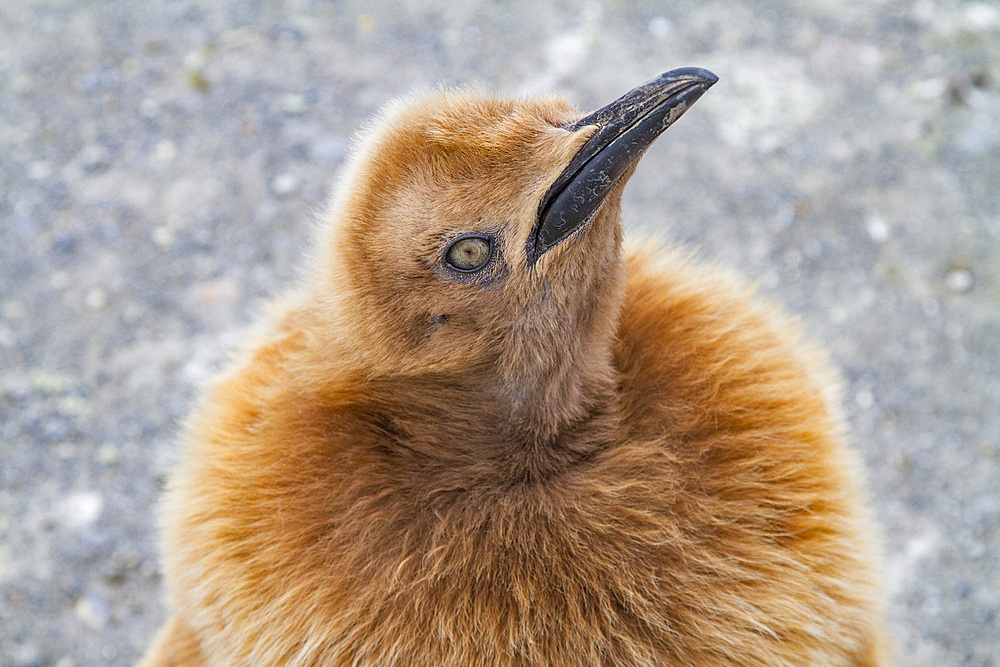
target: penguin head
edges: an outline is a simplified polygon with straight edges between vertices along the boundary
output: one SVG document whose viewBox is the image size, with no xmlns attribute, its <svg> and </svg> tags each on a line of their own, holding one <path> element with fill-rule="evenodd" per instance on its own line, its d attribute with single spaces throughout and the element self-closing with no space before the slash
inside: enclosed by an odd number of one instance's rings
<svg viewBox="0 0 1000 667">
<path fill-rule="evenodd" d="M 469 377 L 494 371 L 517 383 L 552 373 L 565 357 L 609 347 L 624 289 L 620 215 L 621 191 L 645 148 L 716 80 L 705 70 L 687 69 L 671 71 L 586 116 L 560 97 L 508 100 L 466 91 L 443 91 L 393 102 L 362 134 L 344 172 L 322 243 L 316 297 L 326 302 L 345 343 L 366 371 L 380 375 L 434 374 Z"/>
</svg>

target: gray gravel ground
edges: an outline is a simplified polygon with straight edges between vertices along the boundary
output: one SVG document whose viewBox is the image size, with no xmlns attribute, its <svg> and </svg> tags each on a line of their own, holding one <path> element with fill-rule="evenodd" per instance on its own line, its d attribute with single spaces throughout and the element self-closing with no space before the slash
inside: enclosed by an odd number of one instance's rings
<svg viewBox="0 0 1000 667">
<path fill-rule="evenodd" d="M 411 1 L 398 6 L 353 0 L 109 1 L 3 0 L 0 14 L 0 665 L 99 665 L 132 663 L 165 617 L 152 518 L 183 418 L 199 388 L 252 319 L 261 300 L 292 278 L 316 215 L 342 163 L 351 132 L 383 102 L 418 85 L 475 82 L 510 93 L 564 92 L 583 109 L 594 108 L 661 71 L 686 64 L 709 67 L 722 81 L 648 153 L 626 193 L 626 216 L 632 226 L 698 246 L 700 255 L 738 268 L 802 317 L 813 336 L 830 347 L 847 380 L 846 407 L 884 529 L 892 621 L 901 665 L 1000 665 L 1000 4 L 956 1 L 664 2 Z"/>
</svg>

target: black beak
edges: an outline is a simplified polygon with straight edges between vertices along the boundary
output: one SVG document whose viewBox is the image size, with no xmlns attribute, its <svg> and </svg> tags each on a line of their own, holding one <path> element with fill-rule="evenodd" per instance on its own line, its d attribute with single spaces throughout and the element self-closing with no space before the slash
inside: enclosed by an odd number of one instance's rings
<svg viewBox="0 0 1000 667">
<path fill-rule="evenodd" d="M 710 71 L 699 68 L 680 68 L 665 73 L 630 91 L 610 104 L 595 111 L 576 122 L 562 127 L 570 132 L 595 125 L 598 129 L 573 158 L 542 199 L 535 228 L 528 242 L 529 261 L 533 263 L 543 254 L 590 221 L 620 178 L 662 132 L 679 118 L 719 78 Z"/>
</svg>

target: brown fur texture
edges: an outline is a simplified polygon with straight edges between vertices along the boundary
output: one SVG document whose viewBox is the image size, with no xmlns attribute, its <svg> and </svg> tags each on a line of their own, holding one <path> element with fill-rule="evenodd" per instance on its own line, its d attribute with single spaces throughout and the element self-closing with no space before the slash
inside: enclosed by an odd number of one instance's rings
<svg viewBox="0 0 1000 667">
<path fill-rule="evenodd" d="M 182 461 L 173 475 L 164 508 L 166 577 L 174 615 L 141 664 L 282 665 L 879 665 L 886 661 L 876 560 L 853 457 L 843 444 L 834 379 L 822 355 L 802 342 L 796 326 L 734 278 L 651 244 L 622 246 L 619 185 L 592 222 L 529 266 L 525 248 L 542 196 L 588 135 L 557 127 L 581 115 L 560 99 L 512 101 L 463 92 L 442 92 L 390 106 L 357 147 L 300 288 L 276 304 L 272 328 L 258 337 L 207 394 L 189 424 Z M 440 261 L 448 241 L 466 232 L 495 233 L 499 249 L 490 267 L 474 277 L 450 275 Z"/>
</svg>

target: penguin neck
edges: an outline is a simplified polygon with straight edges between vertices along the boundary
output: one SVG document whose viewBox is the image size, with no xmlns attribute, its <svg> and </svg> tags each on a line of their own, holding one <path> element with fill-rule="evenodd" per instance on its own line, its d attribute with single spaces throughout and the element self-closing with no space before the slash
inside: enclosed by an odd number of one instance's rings
<svg viewBox="0 0 1000 667">
<path fill-rule="evenodd" d="M 535 364 L 523 363 L 498 375 L 497 384 L 512 423 L 540 442 L 558 441 L 565 432 L 573 432 L 580 423 L 592 417 L 599 407 L 613 401 L 617 379 L 608 346 L 592 347 L 577 342 L 552 351 L 548 358 L 535 359 Z"/>
<path fill-rule="evenodd" d="M 535 374 L 510 375 L 499 365 L 471 377 L 421 376 L 387 381 L 379 390 L 379 418 L 391 439 L 409 454 L 440 463 L 452 477 L 464 467 L 472 474 L 494 480 L 543 480 L 586 460 L 608 445 L 618 426 L 617 376 L 611 361 L 610 349 L 569 355 L 564 348 L 556 361 Z"/>
</svg>

